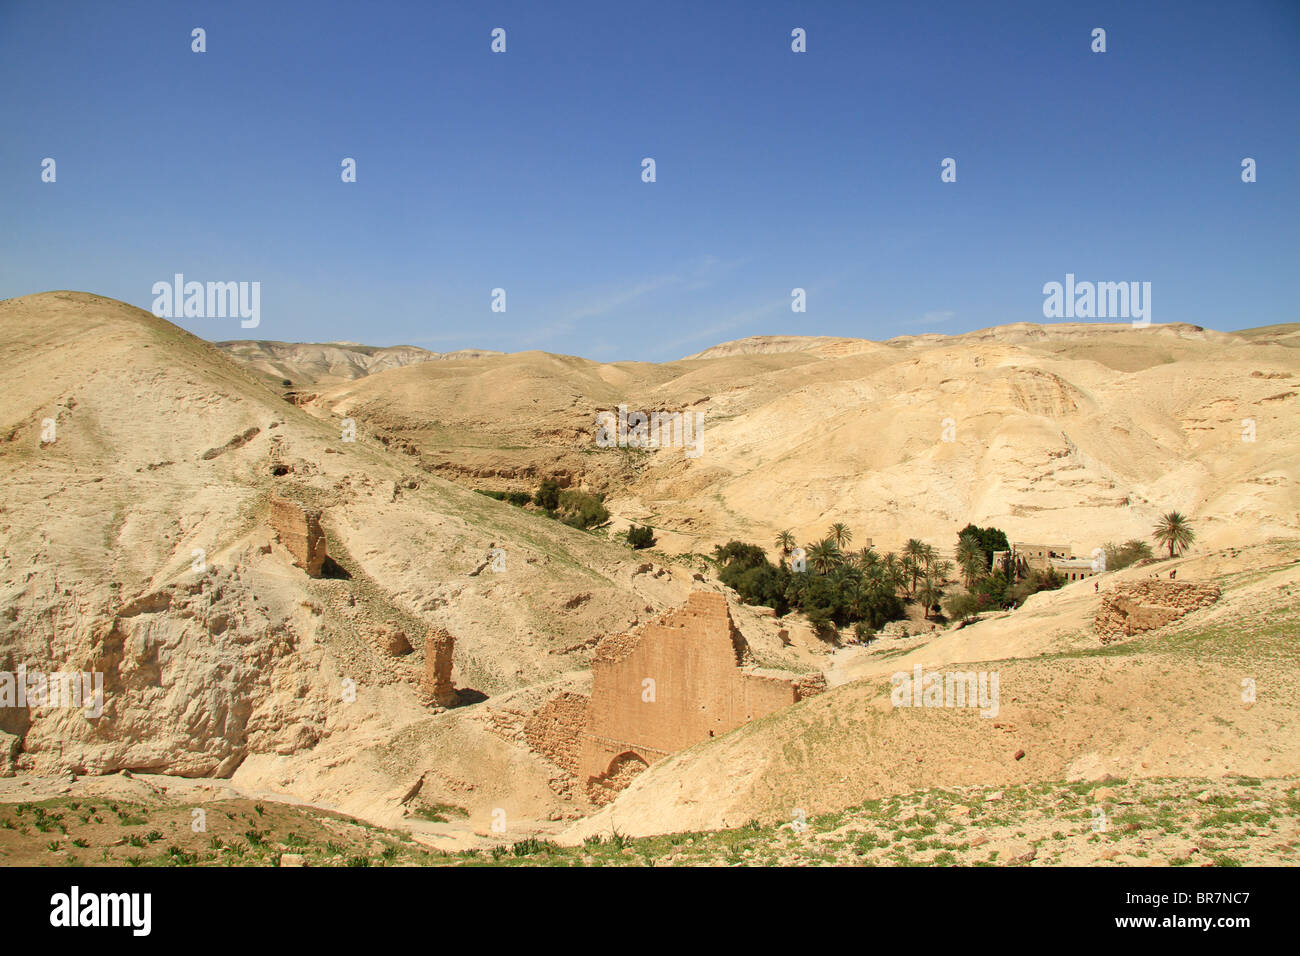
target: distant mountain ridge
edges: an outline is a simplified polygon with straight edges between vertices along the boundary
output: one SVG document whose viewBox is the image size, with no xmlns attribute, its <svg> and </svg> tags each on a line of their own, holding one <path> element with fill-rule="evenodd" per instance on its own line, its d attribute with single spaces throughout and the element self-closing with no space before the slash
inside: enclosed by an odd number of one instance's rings
<svg viewBox="0 0 1300 956">
<path fill-rule="evenodd" d="M 350 342 L 300 343 L 260 340 L 230 340 L 212 344 L 276 386 L 287 380 L 294 385 L 334 384 L 355 380 L 380 371 L 433 361 L 473 359 L 502 353 L 487 350 L 468 349 L 447 353 L 440 353 L 409 345 L 379 347 Z"/>
</svg>

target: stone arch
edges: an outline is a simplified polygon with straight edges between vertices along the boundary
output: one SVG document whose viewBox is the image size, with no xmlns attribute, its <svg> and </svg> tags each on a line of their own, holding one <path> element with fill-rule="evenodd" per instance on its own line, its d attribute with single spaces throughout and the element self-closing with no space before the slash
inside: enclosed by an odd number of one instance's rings
<svg viewBox="0 0 1300 956">
<path fill-rule="evenodd" d="M 599 775 L 589 778 L 586 790 L 593 803 L 605 804 L 613 801 L 619 793 L 629 785 L 635 777 L 648 768 L 649 763 L 645 757 L 633 750 L 626 750 L 613 757 L 605 771 Z"/>
</svg>

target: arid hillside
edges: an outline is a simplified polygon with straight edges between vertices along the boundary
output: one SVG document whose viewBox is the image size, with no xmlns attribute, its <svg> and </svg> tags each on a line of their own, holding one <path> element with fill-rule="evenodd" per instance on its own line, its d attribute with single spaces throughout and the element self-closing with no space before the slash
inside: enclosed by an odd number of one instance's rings
<svg viewBox="0 0 1300 956">
<path fill-rule="evenodd" d="M 104 714 L 95 721 L 68 707 L 7 707 L 0 711 L 0 771 L 53 774 L 135 771 L 229 778 L 247 791 L 322 802 L 379 817 L 402 814 L 413 790 L 485 814 L 506 802 L 518 818 L 551 813 L 559 800 L 548 784 L 552 769 L 469 707 L 440 712 L 422 694 L 423 647 L 432 628 L 445 628 L 456 640 L 453 679 L 471 702 L 570 679 L 583 671 L 596 638 L 685 600 L 690 574 L 649 565 L 623 545 L 531 515 L 428 474 L 363 431 L 348 442 L 337 425 L 304 413 L 213 346 L 148 313 L 96 295 L 59 291 L 0 302 L 0 484 L 0 671 L 104 672 Z M 308 576 L 272 524 L 271 496 L 320 512 L 330 563 L 322 577 Z"/>
<path fill-rule="evenodd" d="M 617 520 L 652 523 L 666 552 L 705 552 L 735 536 L 768 546 L 778 530 L 791 527 L 802 542 L 821 535 L 830 522 L 843 521 L 884 550 L 917 536 L 951 549 L 956 530 L 969 521 L 1001 528 L 1014 540 L 1065 542 L 1084 555 L 1107 542 L 1147 536 L 1158 514 L 1175 508 L 1195 519 L 1203 546 L 1227 546 L 1300 532 L 1300 348 L 1290 327 L 1222 333 L 1186 325 L 1018 324 L 955 336 L 918 335 L 881 343 L 850 339 L 764 337 L 725 343 L 678 362 L 604 364 L 536 351 L 391 369 L 325 390 L 306 407 L 324 418 L 352 417 L 367 428 L 396 436 L 421 466 L 472 487 L 527 490 L 548 474 L 605 492 Z M 698 457 L 679 449 L 596 448 L 596 416 L 623 403 L 631 411 L 704 413 Z"/>
</svg>

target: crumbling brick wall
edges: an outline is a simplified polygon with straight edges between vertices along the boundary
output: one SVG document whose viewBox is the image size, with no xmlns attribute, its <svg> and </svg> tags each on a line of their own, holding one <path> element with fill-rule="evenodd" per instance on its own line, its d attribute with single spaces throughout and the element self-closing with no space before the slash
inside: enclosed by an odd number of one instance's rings
<svg viewBox="0 0 1300 956">
<path fill-rule="evenodd" d="M 820 673 L 815 673 L 802 676 L 794 681 L 797 699 L 801 700 L 813 697 L 825 692 L 829 688 L 824 674 Z"/>
<path fill-rule="evenodd" d="M 588 780 L 586 786 L 586 791 L 590 800 L 597 805 L 604 805 L 610 803 L 642 772 L 648 768 L 648 763 L 634 752 L 625 752 L 614 759 L 605 772 Z"/>
<path fill-rule="evenodd" d="M 582 735 L 586 727 L 589 697 L 566 691 L 553 698 L 527 720 L 524 727 L 525 740 L 533 750 L 546 756 L 558 766 L 572 775 L 577 776 L 579 765 Z"/>
<path fill-rule="evenodd" d="M 1144 579 L 1118 585 L 1104 596 L 1094 622 L 1094 628 L 1103 644 L 1161 627 L 1173 622 L 1192 612 L 1211 605 L 1218 601 L 1221 593 L 1218 586 L 1211 584 L 1197 584 L 1159 579 Z"/>
<path fill-rule="evenodd" d="M 644 627 L 639 633 L 612 636 L 601 641 L 593 655 L 593 683 L 578 763 L 578 779 L 589 782 L 588 793 L 599 802 L 631 780 L 642 764 L 648 765 L 669 754 L 727 732 L 748 721 L 793 704 L 801 698 L 801 686 L 790 676 L 757 675 L 741 668 L 749 659 L 748 646 L 730 616 L 724 595 L 711 592 L 693 592 L 687 605 Z M 811 693 L 816 689 L 816 679 L 802 685 Z"/>
<path fill-rule="evenodd" d="M 321 524 L 321 512 L 273 494 L 270 503 L 271 507 L 270 522 L 280 541 L 293 557 L 295 565 L 303 569 L 309 576 L 320 577 L 327 557 L 326 540 Z"/>
<path fill-rule="evenodd" d="M 438 705 L 451 706 L 459 701 L 459 695 L 454 687 L 451 676 L 453 666 L 454 638 L 445 629 L 435 628 L 426 639 L 424 648 L 425 664 L 423 683 L 423 689 Z"/>
</svg>

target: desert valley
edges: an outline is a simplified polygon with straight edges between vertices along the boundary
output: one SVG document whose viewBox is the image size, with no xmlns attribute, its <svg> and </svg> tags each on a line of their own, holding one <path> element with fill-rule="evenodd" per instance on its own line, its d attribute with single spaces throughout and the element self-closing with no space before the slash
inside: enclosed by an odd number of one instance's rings
<svg viewBox="0 0 1300 956">
<path fill-rule="evenodd" d="M 726 342 L 673 362 L 605 362 L 552 353 L 203 340 L 148 312 L 92 293 L 60 291 L 0 301 L 0 609 L 0 672 L 99 675 L 98 714 L 48 693 L 0 709 L 0 857 L 12 863 L 456 864 L 501 863 L 1295 863 L 1300 837 L 1300 325 L 1221 332 L 1186 324 L 1011 324 L 964 334 L 869 339 L 769 336 Z M 599 416 L 618 424 L 616 440 L 597 441 Z M 1185 534 L 1152 536 L 1174 511 Z"/>
</svg>

